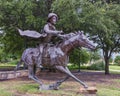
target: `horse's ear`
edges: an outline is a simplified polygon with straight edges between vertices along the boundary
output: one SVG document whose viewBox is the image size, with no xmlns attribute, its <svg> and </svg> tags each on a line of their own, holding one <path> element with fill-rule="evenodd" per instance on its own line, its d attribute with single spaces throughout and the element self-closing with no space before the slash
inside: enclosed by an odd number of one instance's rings
<svg viewBox="0 0 120 96">
<path fill-rule="evenodd" d="M 74 34 L 77 35 L 82 33 L 79 31 L 75 31 Z"/>
<path fill-rule="evenodd" d="M 80 31 L 77 32 L 81 35 L 82 35 L 82 32 Z"/>
<path fill-rule="evenodd" d="M 72 36 L 76 35 L 76 33 L 72 33 Z"/>
<path fill-rule="evenodd" d="M 76 30 L 74 33 L 75 35 L 79 33 L 77 32 Z"/>
<path fill-rule="evenodd" d="M 83 31 L 79 31 L 77 32 L 81 35 L 85 33 Z"/>
<path fill-rule="evenodd" d="M 84 34 L 84 31 L 81 31 L 82 34 Z"/>
</svg>

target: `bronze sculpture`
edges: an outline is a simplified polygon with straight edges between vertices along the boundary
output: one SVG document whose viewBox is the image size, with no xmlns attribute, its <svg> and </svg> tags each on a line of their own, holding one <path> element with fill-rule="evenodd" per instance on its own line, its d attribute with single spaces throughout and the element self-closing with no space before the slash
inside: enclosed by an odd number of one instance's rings
<svg viewBox="0 0 120 96">
<path fill-rule="evenodd" d="M 67 65 L 69 61 L 69 53 L 77 47 L 85 47 L 94 50 L 95 48 L 94 44 L 81 32 L 80 31 L 75 33 L 71 33 L 63 35 L 59 34 L 56 34 L 58 31 L 58 33 L 62 33 L 62 31 L 61 31 L 52 30 L 51 32 L 59 37 L 63 39 L 63 40 L 59 43 L 53 45 L 49 44 L 46 43 L 50 42 L 49 40 L 47 41 L 35 48 L 29 48 L 24 51 L 22 55 L 21 59 L 16 68 L 17 70 L 18 68 L 23 61 L 26 65 L 28 65 L 29 74 L 29 78 L 33 79 L 35 81 L 40 84 L 40 89 L 58 89 L 58 88 L 61 84 L 63 82 L 69 78 L 70 77 L 71 77 L 75 80 L 81 84 L 86 88 L 88 87 L 85 83 L 80 80 L 73 75 L 68 68 Z M 46 86 L 35 76 L 36 69 L 37 65 L 39 67 L 40 65 L 44 67 L 52 67 L 60 71 L 61 71 L 67 75 L 64 79 L 60 80 L 53 84 Z M 50 35 L 51 37 L 51 34 L 48 33 L 44 34 L 39 34 L 38 32 L 34 31 L 26 30 L 28 31 L 23 32 L 23 31 L 19 29 L 20 34 L 26 36 L 34 38 L 45 38 Z M 48 27 L 48 25 L 47 24 L 44 28 Z M 32 33 L 30 34 L 28 36 L 28 33 Z M 56 33 L 54 32 L 56 31 Z"/>
<path fill-rule="evenodd" d="M 70 77 L 71 77 L 77 81 L 85 87 L 87 88 L 87 85 L 82 82 L 82 81 L 77 78 L 71 73 L 67 67 L 67 65 L 69 61 L 69 54 L 74 48 L 79 47 L 85 47 L 93 50 L 94 48 L 95 50 L 95 47 L 93 43 L 89 40 L 86 37 L 82 32 L 78 32 L 76 33 L 72 33 L 72 36 L 71 33 L 66 35 L 65 37 L 64 35 L 65 40 L 64 40 L 60 43 L 56 45 L 52 46 L 47 46 L 43 49 L 41 50 L 43 50 L 42 57 L 42 61 L 41 65 L 44 67 L 53 67 L 67 74 L 68 75 L 65 79 L 61 80 L 54 84 L 49 86 L 50 88 L 47 89 L 55 89 L 63 82 Z M 21 58 L 20 62 L 17 67 L 19 67 L 19 65 L 22 61 L 23 62 L 27 65 L 28 65 L 29 74 L 29 78 L 33 79 L 34 80 L 40 84 L 42 87 L 42 82 L 40 82 L 38 78 L 35 75 L 35 73 L 36 69 L 35 69 L 40 58 L 39 58 L 41 54 L 40 55 L 41 46 L 37 47 L 39 48 L 29 48 L 24 51 Z"/>
</svg>

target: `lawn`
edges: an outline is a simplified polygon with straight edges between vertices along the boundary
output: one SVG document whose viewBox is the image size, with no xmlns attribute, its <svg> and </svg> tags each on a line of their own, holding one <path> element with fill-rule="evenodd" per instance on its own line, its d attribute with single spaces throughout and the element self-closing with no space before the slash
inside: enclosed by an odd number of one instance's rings
<svg viewBox="0 0 120 96">
<path fill-rule="evenodd" d="M 59 90 L 39 90 L 39 85 L 32 80 L 28 79 L 28 77 L 20 77 L 22 78 L 18 78 L 10 80 L 0 81 L 0 96 L 84 96 L 84 95 L 80 93 L 80 87 L 83 87 L 76 82 L 71 78 L 65 82 L 61 85 Z M 76 76 L 83 81 L 88 85 L 90 86 L 94 86 L 98 88 L 97 96 L 120 96 L 120 74 L 103 75 L 105 74 L 102 72 L 86 72 L 82 71 L 81 73 L 74 73 L 75 77 Z M 65 76 L 64 74 L 56 73 L 41 72 L 38 76 L 44 83 L 45 84 L 50 84 L 56 81 Z"/>
<path fill-rule="evenodd" d="M 120 66 L 114 65 L 110 65 L 110 67 L 109 65 L 110 69 L 115 70 L 119 70 L 120 72 Z"/>
</svg>

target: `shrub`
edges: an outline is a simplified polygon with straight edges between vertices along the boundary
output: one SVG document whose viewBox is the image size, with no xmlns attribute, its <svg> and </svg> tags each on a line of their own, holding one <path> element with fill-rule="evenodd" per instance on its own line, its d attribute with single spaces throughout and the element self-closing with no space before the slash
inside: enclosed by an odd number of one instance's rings
<svg viewBox="0 0 120 96">
<path fill-rule="evenodd" d="M 100 63 L 95 63 L 88 67 L 88 69 L 93 70 L 104 70 L 105 69 L 105 65 L 104 62 L 98 62 Z"/>
<path fill-rule="evenodd" d="M 115 61 L 116 64 L 119 65 L 120 65 L 120 56 L 116 56 Z"/>
</svg>

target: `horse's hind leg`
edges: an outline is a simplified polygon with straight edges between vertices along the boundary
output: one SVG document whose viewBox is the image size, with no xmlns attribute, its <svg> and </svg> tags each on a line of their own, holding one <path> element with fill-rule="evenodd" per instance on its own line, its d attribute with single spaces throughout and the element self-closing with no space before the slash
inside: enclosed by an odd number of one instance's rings
<svg viewBox="0 0 120 96">
<path fill-rule="evenodd" d="M 67 67 L 64 68 L 63 66 L 56 66 L 57 69 L 65 73 L 74 79 L 81 84 L 86 88 L 88 88 L 88 86 L 83 82 L 76 77 L 71 73 Z"/>
<path fill-rule="evenodd" d="M 35 75 L 35 73 L 34 66 L 30 65 L 28 66 L 29 74 L 29 78 L 35 81 L 41 85 L 42 85 L 42 83 Z"/>
<path fill-rule="evenodd" d="M 33 71 L 33 77 L 38 80 L 39 80 L 37 76 L 35 75 L 36 73 L 37 68 L 35 64 L 34 66 Z"/>
</svg>

